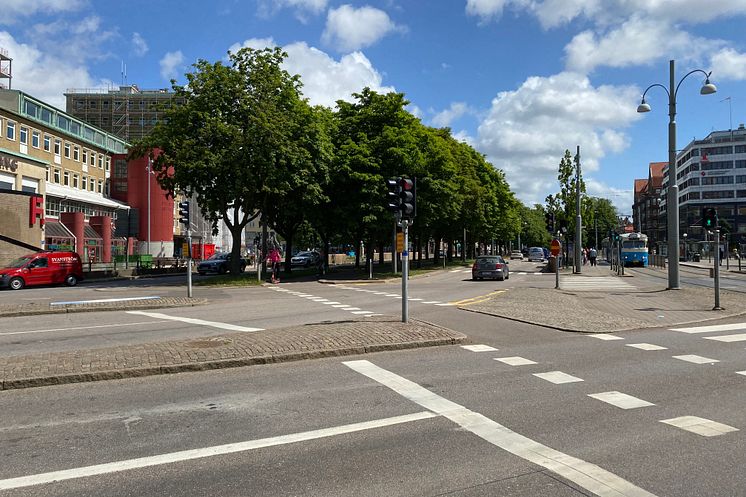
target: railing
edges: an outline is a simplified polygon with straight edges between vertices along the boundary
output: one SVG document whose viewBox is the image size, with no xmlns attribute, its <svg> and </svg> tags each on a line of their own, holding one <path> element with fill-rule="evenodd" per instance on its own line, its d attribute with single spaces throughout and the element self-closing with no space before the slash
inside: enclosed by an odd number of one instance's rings
<svg viewBox="0 0 746 497">
<path fill-rule="evenodd" d="M 649 254 L 648 258 L 648 262 L 649 266 L 662 268 L 666 268 L 666 257 L 662 255 Z"/>
</svg>

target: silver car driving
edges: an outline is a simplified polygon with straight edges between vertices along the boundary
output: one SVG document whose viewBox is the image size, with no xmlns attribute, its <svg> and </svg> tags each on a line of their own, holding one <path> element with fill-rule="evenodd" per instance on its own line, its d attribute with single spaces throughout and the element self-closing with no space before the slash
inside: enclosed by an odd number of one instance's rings
<svg viewBox="0 0 746 497">
<path fill-rule="evenodd" d="M 507 262 L 500 256 L 496 255 L 484 255 L 476 258 L 472 267 L 472 280 L 481 280 L 485 278 L 496 279 L 501 281 L 509 279 L 509 270 Z"/>
</svg>

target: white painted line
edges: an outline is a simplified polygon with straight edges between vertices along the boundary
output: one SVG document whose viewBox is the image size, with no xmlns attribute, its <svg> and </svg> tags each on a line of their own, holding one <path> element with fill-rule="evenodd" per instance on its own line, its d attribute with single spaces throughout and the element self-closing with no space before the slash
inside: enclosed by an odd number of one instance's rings
<svg viewBox="0 0 746 497">
<path fill-rule="evenodd" d="M 440 306 L 454 306 L 458 304 L 452 303 L 438 303 L 433 305 Z"/>
<path fill-rule="evenodd" d="M 626 346 L 648 351 L 659 350 L 667 350 L 667 348 L 662 346 L 646 343 L 636 343 L 634 344 L 626 344 Z"/>
<path fill-rule="evenodd" d="M 332 304 L 332 307 L 337 308 L 348 308 L 353 306 L 346 304 L 345 304 Z"/>
<path fill-rule="evenodd" d="M 312 300 L 316 302 L 328 302 L 329 300 L 324 298 L 318 297 L 316 298 L 311 298 L 308 300 Z"/>
<path fill-rule="evenodd" d="M 407 399 L 445 418 L 486 441 L 525 460 L 547 469 L 594 494 L 604 497 L 655 497 L 651 493 L 598 466 L 553 449 L 516 432 L 480 414 L 442 397 L 423 387 L 407 379 L 383 369 L 365 360 L 343 362 L 351 369 L 385 386 Z"/>
<path fill-rule="evenodd" d="M 325 301 L 327 302 L 322 302 L 323 305 L 331 305 L 340 304 L 339 302 L 329 301 Z"/>
<path fill-rule="evenodd" d="M 746 371 L 738 371 L 740 372 L 735 372 L 738 374 L 746 376 Z"/>
<path fill-rule="evenodd" d="M 385 292 L 374 292 L 375 295 L 384 295 L 387 293 Z"/>
<path fill-rule="evenodd" d="M 449 271 L 451 273 L 455 273 L 463 271 L 460 269 L 455 269 L 457 270 L 453 270 Z"/>
<path fill-rule="evenodd" d="M 373 314 L 373 311 L 366 311 L 362 310 L 364 311 L 353 311 L 352 314 L 358 315 L 369 314 Z"/>
<path fill-rule="evenodd" d="M 343 310 L 352 311 L 357 311 L 362 309 L 355 307 L 348 307 Z"/>
<path fill-rule="evenodd" d="M 399 299 L 403 299 L 403 297 L 401 296 L 397 296 L 394 298 Z"/>
<path fill-rule="evenodd" d="M 462 348 L 469 351 L 476 352 L 484 352 L 495 351 L 499 350 L 495 348 L 487 345 L 479 344 L 477 345 L 462 345 L 461 348 Z"/>
<path fill-rule="evenodd" d="M 496 358 L 493 360 L 499 361 L 511 366 L 529 365 L 533 364 L 537 364 L 537 363 L 528 359 L 523 358 L 521 357 L 516 356 L 512 357 Z"/>
<path fill-rule="evenodd" d="M 252 332 L 264 330 L 261 328 L 246 327 L 225 323 L 209 321 L 199 319 L 166 315 L 159 313 L 140 311 L 127 311 L 128 314 L 132 314 L 141 315 L 153 318 L 176 321 L 197 325 L 205 326 L 232 331 Z"/>
<path fill-rule="evenodd" d="M 83 467 L 0 480 L 0 490 L 20 488 L 124 471 L 216 456 L 248 451 L 256 449 L 288 444 L 385 427 L 437 417 L 437 414 L 428 412 L 417 413 L 346 425 L 280 436 L 175 452 Z"/>
<path fill-rule="evenodd" d="M 656 405 L 644 400 L 616 391 L 610 391 L 594 394 L 588 394 L 588 396 L 623 409 L 630 409 Z"/>
<path fill-rule="evenodd" d="M 424 299 L 418 298 L 408 298 L 409 301 L 421 301 Z"/>
<path fill-rule="evenodd" d="M 441 302 L 437 301 L 426 301 L 422 303 L 426 304 L 438 304 Z"/>
<path fill-rule="evenodd" d="M 706 339 L 723 342 L 731 342 L 746 341 L 746 334 L 735 334 L 733 335 L 703 337 Z"/>
<path fill-rule="evenodd" d="M 719 360 L 711 359 L 697 355 L 682 355 L 678 356 L 673 356 L 673 358 L 697 364 L 705 364 L 721 362 Z"/>
<path fill-rule="evenodd" d="M 312 294 L 298 293 L 297 296 L 304 297 L 309 297 L 313 296 Z"/>
<path fill-rule="evenodd" d="M 623 340 L 624 338 L 616 336 L 609 334 L 602 333 L 598 334 L 590 334 L 586 336 L 597 338 L 603 340 Z"/>
<path fill-rule="evenodd" d="M 528 273 L 524 272 L 519 272 L 514 274 L 521 275 L 525 275 Z"/>
<path fill-rule="evenodd" d="M 383 314 L 378 313 L 375 313 L 371 314 L 365 315 L 365 317 L 371 317 L 378 316 L 382 316 Z"/>
<path fill-rule="evenodd" d="M 738 429 L 727 425 L 706 419 L 694 416 L 684 416 L 675 418 L 659 421 L 702 436 L 710 437 L 722 435 L 730 432 L 739 431 Z"/>
<path fill-rule="evenodd" d="M 30 334 L 64 331 L 84 330 L 89 329 L 95 329 L 115 327 L 121 327 L 160 323 L 160 321 L 146 321 L 144 322 L 125 323 L 117 324 L 97 325 L 73 327 L 50 329 L 9 332 L 4 332 L 0 333 L 0 336 Z"/>
<path fill-rule="evenodd" d="M 385 294 L 386 297 L 399 297 L 399 295 L 397 294 Z"/>
<path fill-rule="evenodd" d="M 686 328 L 673 328 L 669 330 L 674 331 L 692 334 L 696 333 L 700 333 L 715 332 L 725 331 L 742 330 L 746 329 L 746 323 L 737 323 L 733 324 L 716 325 L 696 327 Z"/>
<path fill-rule="evenodd" d="M 545 380 L 555 384 L 560 384 L 576 382 L 581 382 L 585 380 L 565 373 L 560 371 L 550 371 L 552 372 L 540 373 L 534 373 L 533 375 L 537 377 Z"/>
<path fill-rule="evenodd" d="M 152 300 L 162 298 L 159 296 L 145 296 L 143 297 L 134 297 L 114 298 L 104 299 L 88 300 L 74 301 L 52 302 L 48 305 L 54 306 L 57 305 L 73 305 L 95 303 L 123 302 L 127 301 Z"/>
</svg>

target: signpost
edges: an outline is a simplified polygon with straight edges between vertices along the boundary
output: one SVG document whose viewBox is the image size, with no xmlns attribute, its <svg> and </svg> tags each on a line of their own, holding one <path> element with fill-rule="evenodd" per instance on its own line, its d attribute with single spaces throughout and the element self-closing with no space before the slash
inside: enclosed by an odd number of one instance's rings
<svg viewBox="0 0 746 497">
<path fill-rule="evenodd" d="M 550 246 L 550 250 L 551 254 L 555 257 L 555 270 L 556 282 L 555 289 L 560 289 L 559 270 L 559 255 L 561 252 L 561 242 L 557 239 L 552 239 Z"/>
</svg>

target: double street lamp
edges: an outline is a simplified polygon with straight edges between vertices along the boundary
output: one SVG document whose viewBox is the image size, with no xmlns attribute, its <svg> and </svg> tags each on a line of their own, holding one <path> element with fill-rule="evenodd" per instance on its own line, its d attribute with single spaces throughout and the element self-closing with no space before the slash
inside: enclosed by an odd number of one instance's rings
<svg viewBox="0 0 746 497">
<path fill-rule="evenodd" d="M 650 85 L 644 92 L 637 112 L 643 113 L 651 110 L 650 106 L 645 100 L 645 96 L 650 89 L 657 86 L 662 88 L 669 96 L 669 115 L 668 138 L 669 145 L 668 156 L 668 175 L 669 181 L 666 205 L 667 210 L 668 252 L 668 289 L 680 289 L 679 266 L 679 204 L 676 168 L 676 99 L 680 85 L 689 76 L 695 73 L 702 73 L 705 77 L 705 81 L 700 90 L 700 94 L 707 95 L 715 93 L 717 89 L 715 85 L 711 83 L 709 79 L 711 72 L 706 72 L 700 69 L 693 70 L 688 73 L 675 85 L 675 79 L 674 60 L 670 60 L 670 72 L 669 89 L 660 84 Z"/>
</svg>

